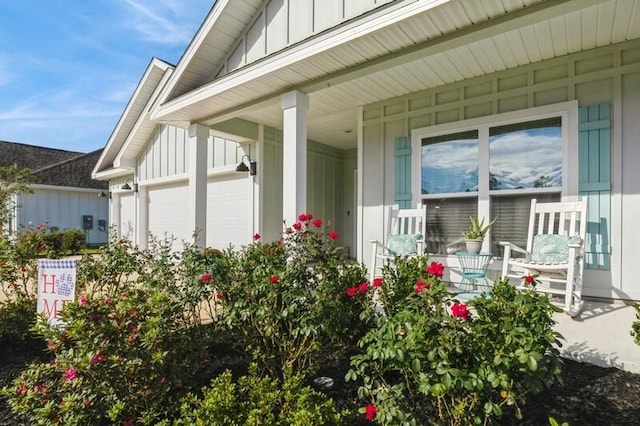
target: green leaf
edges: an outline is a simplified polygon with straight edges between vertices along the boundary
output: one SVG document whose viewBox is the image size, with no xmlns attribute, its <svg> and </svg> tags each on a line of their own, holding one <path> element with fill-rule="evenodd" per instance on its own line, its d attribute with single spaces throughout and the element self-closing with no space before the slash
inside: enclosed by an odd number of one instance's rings
<svg viewBox="0 0 640 426">
<path fill-rule="evenodd" d="M 413 358 L 411 365 L 413 371 L 416 372 L 416 373 L 421 371 L 421 362 L 419 358 Z"/>
<path fill-rule="evenodd" d="M 528 364 L 529 369 L 533 371 L 537 371 L 538 365 L 536 360 L 533 356 L 529 356 L 527 364 Z"/>
</svg>

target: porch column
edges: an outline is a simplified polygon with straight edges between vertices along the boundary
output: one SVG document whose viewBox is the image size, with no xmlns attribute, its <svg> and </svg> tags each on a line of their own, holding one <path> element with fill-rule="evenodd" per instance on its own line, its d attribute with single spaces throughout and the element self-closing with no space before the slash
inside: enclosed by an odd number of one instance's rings
<svg viewBox="0 0 640 426">
<path fill-rule="evenodd" d="M 196 248 L 204 248 L 206 244 L 206 217 L 207 195 L 207 149 L 209 134 L 209 127 L 199 124 L 191 124 L 189 130 L 188 163 L 189 167 L 188 204 L 187 209 L 189 231 L 197 231 L 197 237 L 195 241 Z M 180 206 L 176 206 L 176 214 L 179 214 Z"/>
<path fill-rule="evenodd" d="M 285 223 L 289 226 L 296 222 L 298 213 L 306 213 L 307 199 L 307 134 L 306 125 L 309 100 L 307 95 L 298 91 L 293 91 L 282 95 L 281 104 L 283 111 L 283 212 Z"/>
<path fill-rule="evenodd" d="M 138 204 L 136 225 L 137 239 L 137 244 L 139 248 L 145 250 L 148 246 L 149 233 L 148 214 L 148 207 L 149 203 L 148 198 L 148 187 L 138 185 Z"/>
</svg>

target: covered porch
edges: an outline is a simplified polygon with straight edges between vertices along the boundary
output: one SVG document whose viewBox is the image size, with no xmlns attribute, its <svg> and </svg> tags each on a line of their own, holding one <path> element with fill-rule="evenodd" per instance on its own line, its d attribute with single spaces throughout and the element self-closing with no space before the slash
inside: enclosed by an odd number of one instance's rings
<svg viewBox="0 0 640 426">
<path fill-rule="evenodd" d="M 277 236 L 283 218 L 291 224 L 297 213 L 314 210 L 318 198 L 333 206 L 328 211 L 352 257 L 367 262 L 370 239 L 385 239 L 385 209 L 390 205 L 422 203 L 435 208 L 462 198 L 471 201 L 471 214 L 491 218 L 509 196 L 543 196 L 552 199 L 571 199 L 585 195 L 593 198 L 590 208 L 604 238 L 593 242 L 594 266 L 585 273 L 585 296 L 620 299 L 640 299 L 640 287 L 633 281 L 634 266 L 623 261 L 622 251 L 640 232 L 632 218 L 640 185 L 629 154 L 640 153 L 640 146 L 627 135 L 637 134 L 638 94 L 640 90 L 640 4 L 637 0 L 523 1 L 392 1 L 352 10 L 337 0 L 330 3 L 336 8 L 311 15 L 312 29 L 300 36 L 297 25 L 305 11 L 287 9 L 282 2 L 218 2 L 182 59 L 150 118 L 159 122 L 203 127 L 238 140 L 254 140 L 251 158 L 259 164 L 256 180 L 255 231 L 264 236 Z M 493 127 L 522 121 L 558 119 L 561 138 L 560 178 L 554 185 L 504 191 L 492 187 L 488 144 Z M 478 185 L 461 196 L 456 190 L 441 194 L 425 193 L 422 147 L 454 129 L 478 132 Z M 609 105 L 610 149 L 597 144 L 592 161 L 579 158 L 579 108 Z M 312 144 L 335 154 L 337 168 L 308 169 Z M 447 234 L 442 241 L 427 242 L 427 252 L 455 270 L 457 260 L 437 246 L 452 236 Z M 339 174 L 342 180 L 327 197 L 322 182 Z M 582 176 L 581 161 L 598 176 Z M 431 231 L 437 216 L 427 216 Z M 490 271 L 499 271 L 499 257 Z M 506 226 L 498 232 L 511 232 Z"/>
</svg>

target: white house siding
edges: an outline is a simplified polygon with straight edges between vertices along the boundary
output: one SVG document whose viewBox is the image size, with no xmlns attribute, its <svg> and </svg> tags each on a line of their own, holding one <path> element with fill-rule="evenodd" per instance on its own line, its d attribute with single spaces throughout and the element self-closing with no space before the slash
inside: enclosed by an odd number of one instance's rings
<svg viewBox="0 0 640 426">
<path fill-rule="evenodd" d="M 362 195 L 362 216 L 360 244 L 375 238 L 382 238 L 385 205 L 394 204 L 393 169 L 394 164 L 393 145 L 395 137 L 409 136 L 413 129 L 574 100 L 585 106 L 606 102 L 612 105 L 612 140 L 611 270 L 585 270 L 585 294 L 589 296 L 640 299 L 640 284 L 636 278 L 635 255 L 635 242 L 640 236 L 637 214 L 640 209 L 640 179 L 636 160 L 640 154 L 638 113 L 640 106 L 640 42 L 635 40 L 549 60 L 463 81 L 365 106 L 362 111 L 362 148 L 359 160 L 365 191 Z"/>
<path fill-rule="evenodd" d="M 156 179 L 185 174 L 188 170 L 187 158 L 188 140 L 187 130 L 178 127 L 167 125 L 159 125 L 144 149 L 138 157 L 137 161 L 138 177 L 137 181 L 141 182 Z"/>
<path fill-rule="evenodd" d="M 254 18 L 253 23 L 236 43 L 236 47 L 226 60 L 224 66 L 216 75 L 220 76 L 265 57 L 314 35 L 338 25 L 357 16 L 395 0 L 271 0 L 264 3 Z"/>
<path fill-rule="evenodd" d="M 188 229 L 187 218 L 185 211 L 188 207 L 187 201 L 188 193 L 185 182 L 148 187 L 148 229 L 150 234 L 161 239 L 168 238 L 173 239 L 173 248 L 177 251 L 181 250 L 185 242 L 191 242 L 192 238 L 193 230 Z"/>
<path fill-rule="evenodd" d="M 346 206 L 350 203 L 345 198 L 344 157 L 346 152 L 309 140 L 308 149 L 307 190 L 307 212 L 298 213 L 310 213 L 331 225 L 331 229 L 337 231 L 341 236 L 339 244 L 351 246 L 352 234 L 345 234 L 345 230 L 352 230 L 344 227 L 345 218 L 347 214 Z M 283 229 L 282 199 L 282 171 L 283 167 L 282 158 L 283 149 L 281 132 L 270 128 L 265 128 L 262 158 L 262 164 L 258 167 L 264 167 L 264 179 L 268 184 L 263 186 L 261 195 L 263 202 L 261 213 L 261 232 L 264 240 L 271 241 L 280 237 Z M 349 181 L 353 186 L 353 177 Z M 355 162 L 352 159 L 352 167 Z"/>
<path fill-rule="evenodd" d="M 56 227 L 61 230 L 76 228 L 83 228 L 82 215 L 90 215 L 93 219 L 93 229 L 86 231 L 86 243 L 91 244 L 102 244 L 108 242 L 108 224 L 103 231 L 98 229 L 98 220 L 104 220 L 107 225 L 108 217 L 108 197 L 97 197 L 99 190 L 73 189 L 41 189 L 35 188 L 33 194 L 22 195 L 18 197 L 17 222 L 18 228 L 24 228 L 30 225 L 35 226 L 40 223 L 48 223 L 48 227 Z"/>
</svg>

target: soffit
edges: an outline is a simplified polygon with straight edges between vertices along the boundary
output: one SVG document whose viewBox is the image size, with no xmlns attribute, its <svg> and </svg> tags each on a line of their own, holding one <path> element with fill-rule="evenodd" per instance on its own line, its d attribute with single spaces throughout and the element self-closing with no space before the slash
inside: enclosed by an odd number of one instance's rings
<svg viewBox="0 0 640 426">
<path fill-rule="evenodd" d="M 466 79 L 620 42 L 640 37 L 640 0 L 583 0 L 579 1 L 549 0 L 544 1 L 530 0 L 453 0 L 392 25 L 250 80 L 234 82 L 237 72 L 184 96 L 181 107 L 167 113 L 159 113 L 159 119 L 211 124 L 237 117 L 279 128 L 283 125 L 279 94 L 296 89 L 309 94 L 308 135 L 310 139 L 341 147 L 356 147 L 357 107 Z M 185 101 L 193 94 L 195 102 Z M 202 96 L 209 89 L 212 95 Z"/>
</svg>

